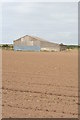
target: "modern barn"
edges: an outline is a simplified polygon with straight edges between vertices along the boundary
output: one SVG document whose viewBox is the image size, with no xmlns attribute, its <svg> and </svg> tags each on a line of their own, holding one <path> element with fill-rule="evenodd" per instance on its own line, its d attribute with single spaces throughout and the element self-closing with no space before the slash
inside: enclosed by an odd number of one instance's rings
<svg viewBox="0 0 80 120">
<path fill-rule="evenodd" d="M 35 37 L 27 35 L 25 36 L 24 36 L 14 41 L 14 50 L 30 51 L 59 51 L 67 49 L 66 48 L 66 46 L 61 44 L 54 43 L 47 41 L 45 41 L 45 40 L 38 37 Z"/>
</svg>

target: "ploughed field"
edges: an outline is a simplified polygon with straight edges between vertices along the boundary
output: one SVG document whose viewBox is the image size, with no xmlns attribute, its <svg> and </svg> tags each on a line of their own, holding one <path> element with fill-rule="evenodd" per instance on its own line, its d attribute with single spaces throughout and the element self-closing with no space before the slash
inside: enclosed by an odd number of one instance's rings
<svg viewBox="0 0 80 120">
<path fill-rule="evenodd" d="M 78 117 L 78 51 L 76 50 L 71 51 L 55 52 L 25 52 L 15 51 L 17 52 L 4 50 L 2 52 L 2 113 L 3 117 L 24 118 L 32 117 L 32 118 L 36 117 L 37 118 L 44 118 L 42 117 L 49 118 L 74 118 Z"/>
</svg>

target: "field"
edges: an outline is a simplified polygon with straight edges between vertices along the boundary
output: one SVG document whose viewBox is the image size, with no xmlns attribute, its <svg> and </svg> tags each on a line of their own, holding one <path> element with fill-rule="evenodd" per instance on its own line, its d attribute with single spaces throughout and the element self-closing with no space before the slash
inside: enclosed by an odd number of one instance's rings
<svg viewBox="0 0 80 120">
<path fill-rule="evenodd" d="M 33 117 L 39 118 L 43 117 L 48 118 L 66 118 L 64 117 L 71 118 L 77 118 L 78 116 L 78 52 L 77 50 L 58 52 L 22 52 L 18 51 L 16 52 L 8 50 L 3 50 L 2 53 L 2 113 L 3 117 L 27 118 L 29 117 L 35 118 Z"/>
</svg>

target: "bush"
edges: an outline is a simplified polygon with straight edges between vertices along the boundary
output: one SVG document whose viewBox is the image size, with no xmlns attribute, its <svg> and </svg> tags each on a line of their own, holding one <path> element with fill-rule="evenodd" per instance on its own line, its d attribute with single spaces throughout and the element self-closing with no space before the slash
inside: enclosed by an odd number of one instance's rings
<svg viewBox="0 0 80 120">
<path fill-rule="evenodd" d="M 72 49 L 79 48 L 79 46 L 75 45 L 67 45 L 67 49 Z"/>
<path fill-rule="evenodd" d="M 2 46 L 2 47 L 6 47 L 6 48 L 10 46 L 6 44 L 5 44 L 3 45 Z"/>
</svg>

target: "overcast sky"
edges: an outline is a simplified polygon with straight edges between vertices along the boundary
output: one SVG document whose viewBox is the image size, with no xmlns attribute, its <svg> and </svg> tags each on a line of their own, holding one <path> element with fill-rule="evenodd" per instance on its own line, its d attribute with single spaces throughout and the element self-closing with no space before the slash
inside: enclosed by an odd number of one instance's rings
<svg viewBox="0 0 80 120">
<path fill-rule="evenodd" d="M 78 4 L 77 2 L 67 3 L 62 3 L 64 2 L 58 3 L 60 2 L 54 3 L 43 3 L 45 2 L 39 3 L 31 3 L 21 2 L 14 3 L 16 2 L 11 3 L 7 2 L 9 3 L 4 3 L 2 7 L 2 22 L 3 20 L 2 29 L 2 43 L 13 43 L 13 39 L 14 40 L 25 35 L 31 35 L 43 38 L 46 40 L 48 40 L 56 43 L 73 44 L 78 44 Z"/>
</svg>

